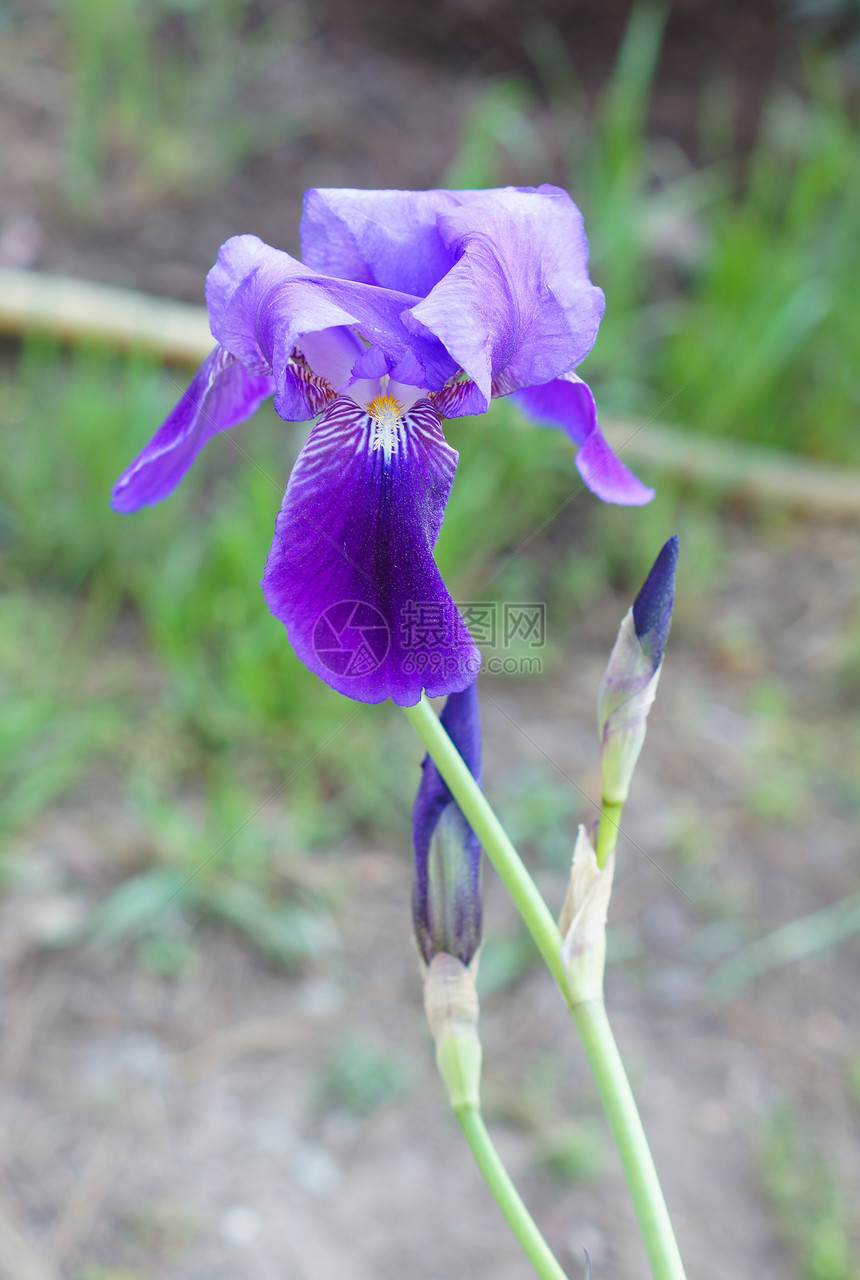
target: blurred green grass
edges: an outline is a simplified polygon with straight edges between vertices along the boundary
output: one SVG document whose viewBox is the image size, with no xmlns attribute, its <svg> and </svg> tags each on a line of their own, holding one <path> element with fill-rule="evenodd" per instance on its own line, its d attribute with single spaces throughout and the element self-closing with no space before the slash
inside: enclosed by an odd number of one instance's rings
<svg viewBox="0 0 860 1280">
<path fill-rule="evenodd" d="M 248 886 L 256 905 L 234 923 L 253 935 L 254 911 L 270 900 L 279 862 L 332 843 L 356 827 L 403 836 L 418 756 L 404 725 L 383 710 L 348 705 L 299 665 L 258 590 L 277 507 L 304 432 L 268 411 L 211 445 L 178 492 L 159 507 L 120 518 L 107 505 L 110 486 L 176 400 L 186 375 L 96 349 L 67 352 L 36 336 L 6 354 L 0 408 L 4 465 L 0 477 L 0 680 L 5 705 L 0 740 L 0 830 L 8 836 L 70 790 L 103 779 L 122 789 L 151 835 L 149 855 L 99 928 L 103 936 L 139 935 L 145 913 L 163 890 L 166 922 L 201 912 L 225 916 L 223 883 Z M 650 138 L 646 120 L 665 16 L 660 10 L 635 7 L 612 76 L 597 103 L 588 103 L 552 29 L 535 26 L 529 48 L 563 153 L 567 185 L 586 212 L 594 277 L 607 292 L 607 311 L 596 348 L 583 368 L 604 408 L 643 420 L 657 413 L 690 429 L 852 464 L 860 458 L 860 319 L 855 300 L 860 279 L 860 129 L 845 100 L 836 61 L 809 56 L 805 91 L 773 90 L 753 154 L 739 159 L 728 144 L 732 86 L 716 82 L 703 94 L 702 165 L 695 169 L 673 145 Z M 580 495 L 575 549 L 567 542 L 571 495 L 581 488 L 562 436 L 526 426 L 503 401 L 484 417 L 445 425 L 462 458 L 438 550 L 439 565 L 459 599 L 543 599 L 551 602 L 558 637 L 607 583 L 625 590 L 636 584 L 665 536 L 682 526 L 689 600 L 699 599 L 719 567 L 719 526 L 707 497 L 689 505 L 666 477 L 653 506 L 637 511 L 608 509 Z M 222 0 L 206 18 L 192 2 L 90 6 L 71 0 L 62 11 L 70 36 L 72 114 L 69 155 L 71 203 L 96 199 L 114 143 L 94 116 L 114 102 L 114 124 L 144 167 L 170 184 L 160 140 L 167 130 L 182 155 L 205 131 L 221 150 L 204 175 L 180 162 L 175 173 L 211 184 L 266 142 L 218 133 L 267 31 L 245 38 L 243 4 Z M 500 80 L 479 98 L 445 182 L 465 186 L 493 185 L 503 173 L 550 163 L 532 86 Z M 202 874 L 208 853 L 271 796 L 281 834 L 246 837 Z M 288 957 L 275 905 L 266 950 Z M 205 80 L 220 97 L 201 115 L 195 87 Z M 218 80 L 225 52 L 239 42 L 244 61 Z M 193 831 L 178 839 L 191 794 L 200 812 Z M 120 50 L 132 51 L 128 78 L 116 74 Z M 153 817 L 153 792 L 169 816 Z M 551 635 L 548 662 L 563 651 Z M 195 890 L 179 892 L 192 871 Z"/>
<path fill-rule="evenodd" d="M 760 1158 L 764 1188 L 777 1217 L 780 1234 L 800 1262 L 801 1273 L 805 1280 L 855 1280 L 860 1272 L 860 1261 L 852 1242 L 852 1224 L 854 1217 L 849 1192 L 844 1185 L 844 1175 L 835 1166 L 835 1161 L 813 1132 L 806 1129 L 789 1103 L 782 1101 L 772 1108 L 763 1131 Z"/>
<path fill-rule="evenodd" d="M 97 204 L 113 171 L 133 172 L 153 195 L 204 193 L 230 177 L 236 167 L 303 129 L 299 118 L 256 102 L 253 88 L 264 77 L 273 57 L 307 34 L 307 16 L 302 4 L 288 1 L 264 18 L 245 0 L 54 0 L 53 10 L 65 37 L 69 76 L 69 106 L 66 157 L 66 195 L 71 212 L 85 218 Z"/>
<path fill-rule="evenodd" d="M 855 303 L 860 276 L 860 125 L 837 57 L 809 51 L 801 87 L 774 86 L 765 104 L 756 145 L 750 154 L 738 155 L 732 141 L 737 85 L 717 78 L 702 90 L 697 168 L 670 139 L 649 137 L 647 119 L 666 10 L 641 4 L 633 8 L 611 77 L 595 104 L 587 100 L 568 55 L 550 26 L 535 26 L 529 49 L 564 159 L 564 182 L 584 211 L 594 279 L 606 291 L 607 307 L 598 342 L 581 370 L 597 391 L 603 410 L 643 420 L 656 414 L 687 429 L 843 462 L 860 461 L 860 314 Z M 551 162 L 547 146 L 532 124 L 539 95 L 520 82 L 500 82 L 490 87 L 473 111 L 458 158 L 446 175 L 451 186 L 491 185 L 503 169 L 529 174 Z"/>
</svg>

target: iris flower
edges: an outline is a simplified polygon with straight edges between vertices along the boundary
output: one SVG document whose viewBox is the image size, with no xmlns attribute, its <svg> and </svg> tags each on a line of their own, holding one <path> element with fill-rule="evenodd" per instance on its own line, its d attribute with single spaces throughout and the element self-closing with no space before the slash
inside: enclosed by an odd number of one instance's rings
<svg viewBox="0 0 860 1280">
<path fill-rule="evenodd" d="M 291 473 L 262 580 L 265 599 L 302 661 L 341 693 L 371 703 L 390 697 L 402 705 L 466 688 L 478 670 L 480 656 L 432 557 L 458 461 L 442 432 L 443 419 L 485 412 L 494 396 L 509 395 L 536 422 L 562 428 L 577 446 L 576 464 L 587 487 L 605 501 L 640 505 L 653 495 L 613 454 L 598 426 L 593 395 L 574 370 L 593 346 L 605 302 L 587 275 L 587 244 L 580 212 L 564 190 L 545 187 L 478 191 L 307 191 L 301 228 L 302 262 L 248 234 L 226 241 L 207 280 L 207 301 L 215 347 L 160 430 L 120 478 L 113 491 L 113 507 L 125 513 L 168 496 L 211 436 L 248 418 L 268 395 L 286 420 L 317 419 Z"/>
</svg>

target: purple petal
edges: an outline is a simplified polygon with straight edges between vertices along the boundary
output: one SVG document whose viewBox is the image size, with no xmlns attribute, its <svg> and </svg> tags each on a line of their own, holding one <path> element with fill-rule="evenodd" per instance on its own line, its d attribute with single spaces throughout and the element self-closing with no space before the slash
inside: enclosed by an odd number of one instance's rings
<svg viewBox="0 0 860 1280">
<path fill-rule="evenodd" d="M 664 545 L 635 600 L 632 611 L 635 631 L 640 644 L 656 669 L 661 662 L 670 627 L 674 601 L 674 589 L 678 550 L 678 538 L 674 534 Z"/>
<path fill-rule="evenodd" d="M 222 347 L 216 347 L 203 363 L 180 400 L 150 442 L 120 477 L 112 491 L 111 504 L 118 512 L 131 512 L 146 504 L 156 504 L 169 494 L 182 479 L 199 452 L 214 434 L 231 427 L 251 416 L 263 400 L 274 393 L 274 383 L 270 377 L 254 375 Z"/>
<path fill-rule="evenodd" d="M 318 275 L 286 253 L 271 248 L 254 236 L 238 236 L 222 245 L 217 263 L 207 277 L 207 300 L 213 334 L 252 370 L 274 372 L 277 386 L 275 408 L 281 413 L 282 396 L 293 351 L 307 335 L 342 326 L 354 327 L 369 343 L 379 346 L 394 363 L 411 353 L 422 369 L 421 386 L 431 390 L 442 386 L 457 368 L 439 340 L 428 334 L 415 334 L 406 328 L 401 317 L 417 300 L 413 295 L 355 282 Z"/>
<path fill-rule="evenodd" d="M 480 863 L 481 847 L 479 840 L 461 812 L 431 757 L 426 756 L 422 765 L 422 775 L 413 810 L 413 842 L 415 862 L 415 876 L 413 894 L 413 917 L 420 948 L 428 964 L 436 952 L 443 950 L 456 955 L 467 965 L 480 942 L 481 929 Z M 481 733 L 476 680 L 463 691 L 449 695 L 440 720 L 474 777 L 481 784 Z M 431 840 L 445 810 L 449 810 L 447 843 L 454 848 L 456 866 L 450 867 L 449 902 L 441 920 L 434 918 L 434 896 L 430 890 L 428 868 Z"/>
<path fill-rule="evenodd" d="M 364 344 L 352 328 L 337 327 L 304 335 L 299 344 L 302 353 L 315 373 L 325 378 L 335 391 L 340 391 L 347 386 L 352 375 L 353 365 L 365 350 Z"/>
<path fill-rule="evenodd" d="M 456 468 L 457 455 L 444 441 L 438 415 L 426 398 L 414 404 L 396 429 L 386 432 L 349 397 L 340 397 L 328 408 L 314 428 L 294 468 L 279 515 L 262 585 L 269 609 L 286 625 L 291 643 L 302 661 L 335 689 L 358 700 L 376 703 L 390 696 L 400 705 L 414 705 L 425 687 L 431 697 L 461 689 L 473 680 L 481 658 L 442 580 L 432 555 Z"/>
<path fill-rule="evenodd" d="M 564 191 L 548 187 L 535 191 L 507 189 L 490 192 L 439 215 L 438 228 L 456 263 L 404 320 L 416 333 L 436 335 L 489 401 L 493 379 L 504 374 L 512 388 L 545 383 L 578 364 L 592 347 L 604 308 L 603 293 L 591 284 L 587 270 L 588 252 L 581 213 Z"/>
<path fill-rule="evenodd" d="M 316 271 L 331 276 L 400 291 L 423 298 L 448 271 L 455 261 L 437 229 L 438 214 L 456 208 L 470 194 L 437 190 L 415 192 L 394 190 L 382 191 L 338 189 L 314 189 L 305 193 L 301 235 L 303 261 Z"/>
<path fill-rule="evenodd" d="M 296 348 L 290 361 L 286 364 L 276 402 L 277 411 L 281 417 L 288 421 L 304 421 L 317 415 L 336 398 L 336 391 L 326 378 L 316 374 L 303 354 Z"/>
<path fill-rule="evenodd" d="M 433 396 L 434 403 L 439 413 L 446 418 L 450 418 L 480 414 L 486 411 L 487 405 L 486 398 L 471 379 L 458 378 L 451 381 Z"/>
<path fill-rule="evenodd" d="M 610 447 L 600 429 L 593 395 L 585 382 L 572 373 L 544 384 L 516 391 L 512 398 L 525 414 L 542 425 L 561 427 L 578 446 L 575 463 L 587 487 L 604 501 L 625 505 L 643 505 L 653 498 L 654 490 L 647 487 L 624 465 Z"/>
<path fill-rule="evenodd" d="M 372 346 L 365 349 L 355 362 L 352 369 L 352 378 L 356 380 L 369 379 L 377 379 L 390 372 L 390 361 L 380 347 Z"/>
</svg>

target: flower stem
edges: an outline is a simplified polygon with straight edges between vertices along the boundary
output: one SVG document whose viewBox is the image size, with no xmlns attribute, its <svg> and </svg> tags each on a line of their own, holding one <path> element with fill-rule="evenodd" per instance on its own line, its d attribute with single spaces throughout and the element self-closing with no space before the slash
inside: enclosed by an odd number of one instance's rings
<svg viewBox="0 0 860 1280">
<path fill-rule="evenodd" d="M 424 696 L 417 706 L 403 708 L 507 888 L 535 942 L 569 1006 L 589 1061 L 619 1153 L 655 1280 L 684 1280 L 684 1271 L 660 1185 L 630 1085 L 602 1001 L 578 1001 L 570 995 L 561 959 L 562 939 L 554 919 L 501 824 L 438 719 L 429 701 Z M 473 1132 L 486 1134 L 480 1116 L 466 1120 Z M 462 1116 L 458 1116 L 483 1172 L 484 1168 Z M 604 824 L 614 837 L 617 833 L 617 821 Z"/>
<path fill-rule="evenodd" d="M 610 802 L 604 800 L 601 807 L 601 814 L 597 832 L 596 844 L 595 849 L 598 865 L 601 869 L 616 846 L 619 832 L 619 824 L 624 804 Z"/>
<path fill-rule="evenodd" d="M 555 981 L 567 1000 L 567 989 L 560 951 L 562 940 L 555 920 L 497 817 L 471 773 L 454 746 L 427 698 L 423 695 L 418 705 L 404 708 L 405 713 L 420 737 L 511 896 Z"/>
<path fill-rule="evenodd" d="M 480 1111 L 472 1105 L 456 1108 L 456 1115 L 483 1177 L 525 1253 L 541 1280 L 567 1280 L 566 1275 L 540 1233 L 503 1165 L 488 1133 Z"/>
<path fill-rule="evenodd" d="M 616 1042 L 602 1001 L 590 1000 L 572 1004 L 571 1012 L 584 1046 L 620 1156 L 654 1277 L 658 1280 L 685 1280 L 684 1269 L 647 1140 Z"/>
</svg>

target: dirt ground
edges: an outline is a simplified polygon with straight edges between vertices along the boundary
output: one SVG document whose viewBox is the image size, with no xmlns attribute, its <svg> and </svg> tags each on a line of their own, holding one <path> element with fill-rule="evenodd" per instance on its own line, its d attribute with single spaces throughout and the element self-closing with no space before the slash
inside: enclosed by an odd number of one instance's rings
<svg viewBox="0 0 860 1280">
<path fill-rule="evenodd" d="M 15 850 L 34 866 L 33 879 L 0 900 L 0 976 L 4 997 L 0 1054 L 0 1275 L 11 1280 L 371 1280 L 513 1280 L 528 1273 L 447 1112 L 432 1061 L 409 922 L 409 850 L 358 842 L 327 854 L 321 875 L 344 881 L 329 960 L 289 978 L 223 930 L 204 934 L 197 965 L 176 980 L 143 973 L 130 957 L 107 950 L 49 950 L 39 944 L 74 897 L 76 858 L 106 855 L 126 819 L 113 794 L 79 796 L 40 819 Z M 612 909 L 608 1007 L 634 1083 L 691 1278 L 795 1280 L 800 1270 L 763 1188 L 761 1151 L 776 1108 L 789 1099 L 851 1205 L 860 1201 L 860 1109 L 850 1081 L 858 1076 L 860 952 L 856 937 L 752 980 L 730 999 L 716 1001 L 707 983 L 721 962 L 746 940 L 857 891 L 857 677 L 845 638 L 856 631 L 860 549 L 855 528 L 725 516 L 716 531 L 722 563 L 707 591 L 680 600 L 661 691 L 625 821 Z M 481 75 L 364 48 L 361 58 L 329 57 L 321 43 L 287 52 L 267 91 L 301 100 L 307 126 L 279 152 L 252 164 L 214 196 L 179 201 L 142 190 L 118 168 L 94 218 L 76 226 L 61 211 L 56 180 L 64 126 L 61 57 L 55 25 L 39 20 L 13 55 L 6 43 L 0 117 L 5 157 L 0 239 L 7 265 L 33 265 L 198 300 L 219 241 L 242 229 L 293 249 L 300 193 L 307 184 L 430 186 L 440 178 Z M 577 1038 L 545 972 L 526 963 L 483 997 L 486 1105 L 492 1130 L 513 1176 L 570 1276 L 582 1275 L 587 1248 L 596 1279 L 641 1280 L 648 1268 Z M 542 677 L 484 681 L 487 791 L 502 803 L 538 775 L 586 822 L 595 815 L 594 691 L 626 602 L 606 594 L 571 638 L 567 660 Z M 349 1060 L 396 1064 L 389 1093 L 364 1112 L 321 1088 Z M 515 916 L 490 872 L 486 884 L 487 970 L 496 941 L 516 938 Z M 531 866 L 551 904 L 563 900 L 563 870 L 530 849 Z M 552 1176 L 546 1154 L 562 1137 L 581 1154 L 573 1177 Z"/>
<path fill-rule="evenodd" d="M 326 872 L 350 884 L 336 918 L 338 941 L 329 962 L 289 979 L 223 932 L 205 938 L 195 970 L 174 981 L 147 975 L 123 956 L 103 951 L 44 952 L 35 942 L 63 893 L 39 883 L 4 899 L 0 932 L 6 1000 L 0 1096 L 5 1136 L 0 1214 L 0 1264 L 11 1279 L 73 1275 L 174 1280 L 263 1278 L 518 1277 L 527 1272 L 459 1138 L 435 1078 L 408 918 L 410 871 L 405 847 L 352 846 L 326 856 Z M 856 996 L 860 956 L 856 939 L 752 981 L 734 998 L 717 1003 L 705 987 L 716 963 L 746 937 L 844 897 L 857 887 L 857 853 L 850 699 L 836 682 L 856 607 L 860 551 L 854 529 L 787 524 L 764 532 L 744 522 L 725 524 L 725 564 L 712 599 L 679 610 L 660 693 L 624 827 L 611 919 L 616 958 L 607 975 L 608 1006 L 633 1079 L 691 1277 L 789 1280 L 798 1274 L 762 1188 L 760 1147 L 773 1107 L 790 1098 L 855 1204 L 860 1186 L 860 1117 L 847 1080 L 860 1051 Z M 574 1276 L 588 1248 L 596 1275 L 628 1280 L 648 1273 L 617 1162 L 596 1123 L 599 1110 L 576 1037 L 544 971 L 530 967 L 484 998 L 485 1093 L 494 1136 L 544 1231 Z M 535 769 L 577 793 L 576 815 L 589 820 L 595 793 L 592 699 L 621 604 L 607 596 L 574 638 L 568 662 L 552 676 L 486 680 L 483 696 L 489 794 L 501 799 Z M 26 838 L 33 865 L 69 866 L 80 851 L 109 842 L 120 816 L 109 798 L 82 797 L 46 818 Z M 319 1094 L 335 1055 L 367 1053 L 397 1064 L 393 1091 L 364 1115 Z M 573 1121 L 598 1149 L 579 1182 L 550 1177 L 541 1155 Z M 765 786 L 804 760 L 809 768 L 790 785 L 782 820 L 765 813 L 752 779 Z M 487 936 L 512 937 L 514 916 L 491 872 L 487 877 Z M 760 690 L 791 689 L 793 713 L 783 722 L 761 705 Z M 564 874 L 533 858 L 535 873 L 550 902 L 562 901 Z M 782 759 L 767 754 L 782 730 L 789 732 Z"/>
</svg>

